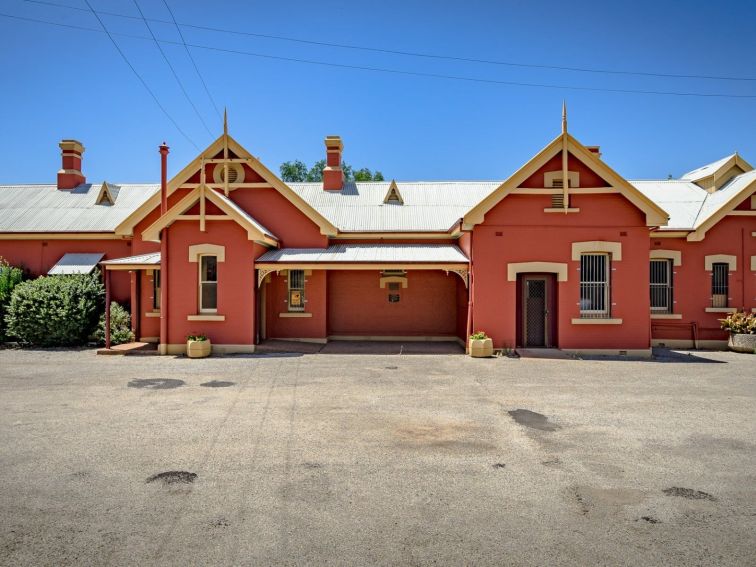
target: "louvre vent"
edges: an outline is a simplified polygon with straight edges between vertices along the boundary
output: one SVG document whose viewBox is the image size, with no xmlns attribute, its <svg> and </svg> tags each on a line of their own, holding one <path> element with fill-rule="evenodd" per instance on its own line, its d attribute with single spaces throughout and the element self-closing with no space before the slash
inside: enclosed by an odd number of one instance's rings
<svg viewBox="0 0 756 567">
<path fill-rule="evenodd" d="M 554 179 L 552 182 L 552 187 L 555 188 L 563 188 L 564 186 L 563 179 L 559 178 L 561 179 Z"/>
<path fill-rule="evenodd" d="M 552 208 L 563 208 L 564 206 L 564 197 L 563 193 L 554 193 L 556 194 L 552 194 L 551 198 L 552 204 Z M 561 179 L 560 182 L 561 184 Z"/>
<path fill-rule="evenodd" d="M 228 183 L 234 183 L 238 180 L 239 173 L 237 169 L 229 167 L 228 172 Z M 225 169 L 222 165 L 221 170 L 220 177 L 222 182 L 225 182 Z"/>
</svg>

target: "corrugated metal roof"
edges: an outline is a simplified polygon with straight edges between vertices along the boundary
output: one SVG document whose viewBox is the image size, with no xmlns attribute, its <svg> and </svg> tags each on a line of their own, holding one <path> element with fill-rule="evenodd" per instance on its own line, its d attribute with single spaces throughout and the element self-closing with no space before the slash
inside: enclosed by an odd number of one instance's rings
<svg viewBox="0 0 756 567">
<path fill-rule="evenodd" d="M 390 185 L 388 182 L 348 182 L 341 191 L 324 191 L 321 183 L 288 183 L 291 188 L 341 231 L 356 232 L 380 232 L 447 231 L 473 207 L 500 185 L 501 181 L 436 181 L 396 182 L 404 204 L 383 203 Z"/>
<path fill-rule="evenodd" d="M 149 265 L 160 265 L 161 255 L 158 251 L 154 253 L 150 253 L 114 259 L 101 262 L 101 264 L 106 265 L 142 264 Z"/>
<path fill-rule="evenodd" d="M 712 175 L 728 161 L 732 159 L 737 154 L 732 154 L 713 162 L 705 165 L 683 174 L 680 179 L 688 181 L 696 181 Z"/>
<path fill-rule="evenodd" d="M 257 259 L 256 263 L 414 263 L 455 263 L 466 264 L 470 261 L 457 246 L 451 245 L 421 244 L 342 244 L 330 246 L 324 249 L 302 248 L 287 248 L 268 251 Z"/>
<path fill-rule="evenodd" d="M 720 209 L 749 185 L 756 182 L 756 170 L 752 170 L 735 177 L 718 190 L 712 193 L 707 193 L 707 197 L 703 203 L 699 214 L 696 220 L 696 227 L 701 225 Z"/>
<path fill-rule="evenodd" d="M 104 257 L 104 253 L 99 252 L 97 253 L 67 253 L 48 271 L 48 275 L 86 274 L 91 273 L 95 268 L 100 260 Z"/>
<path fill-rule="evenodd" d="M 115 200 L 114 204 L 96 204 L 96 200 L 102 186 L 101 182 L 83 184 L 71 190 L 58 190 L 56 185 L 10 185 L 0 186 L 0 232 L 112 232 L 130 214 L 160 188 L 158 184 L 107 184 Z"/>
<path fill-rule="evenodd" d="M 692 229 L 702 205 L 708 194 L 705 190 L 690 181 L 678 180 L 635 180 L 629 182 L 646 196 L 666 211 L 669 216 L 669 222 L 662 230 L 671 230 Z"/>
</svg>

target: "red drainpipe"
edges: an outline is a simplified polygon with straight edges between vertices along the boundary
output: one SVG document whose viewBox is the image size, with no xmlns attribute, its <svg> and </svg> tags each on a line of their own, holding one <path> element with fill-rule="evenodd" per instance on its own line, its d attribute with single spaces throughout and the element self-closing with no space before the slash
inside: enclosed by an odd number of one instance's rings
<svg viewBox="0 0 756 567">
<path fill-rule="evenodd" d="M 472 333 L 473 325 L 473 313 L 474 301 L 473 286 L 474 282 L 473 271 L 473 230 L 469 230 L 470 238 L 470 251 L 468 279 L 468 306 L 467 329 L 467 334 L 465 338 L 465 352 L 468 352 L 469 346 L 469 338 Z"/>
<path fill-rule="evenodd" d="M 161 244 L 160 303 L 160 354 L 167 354 L 168 342 L 169 339 L 168 334 L 168 229 L 167 227 L 161 231 L 161 236 L 160 240 Z M 161 216 L 168 212 L 167 181 L 167 156 L 169 152 L 169 147 L 164 143 L 158 148 L 161 155 Z"/>
<path fill-rule="evenodd" d="M 110 350 L 111 346 L 110 319 L 111 294 L 110 272 L 105 265 L 105 348 Z"/>
</svg>

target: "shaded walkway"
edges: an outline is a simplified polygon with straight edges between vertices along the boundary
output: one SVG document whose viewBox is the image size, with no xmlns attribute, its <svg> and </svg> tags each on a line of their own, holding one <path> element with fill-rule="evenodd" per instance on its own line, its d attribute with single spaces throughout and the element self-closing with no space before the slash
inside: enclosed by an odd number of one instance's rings
<svg viewBox="0 0 756 567">
<path fill-rule="evenodd" d="M 326 344 L 308 343 L 296 341 L 274 340 L 267 340 L 256 346 L 257 354 L 289 352 L 308 354 L 320 353 L 325 354 L 382 354 L 386 355 L 397 354 L 433 354 L 437 355 L 450 354 L 465 354 L 462 346 L 456 342 L 406 341 L 331 341 Z"/>
</svg>

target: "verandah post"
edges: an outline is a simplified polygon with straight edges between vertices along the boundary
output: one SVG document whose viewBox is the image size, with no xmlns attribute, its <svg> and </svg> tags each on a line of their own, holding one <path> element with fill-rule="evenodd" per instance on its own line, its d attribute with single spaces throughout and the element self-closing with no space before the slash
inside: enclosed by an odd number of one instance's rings
<svg viewBox="0 0 756 567">
<path fill-rule="evenodd" d="M 110 319 L 111 294 L 110 272 L 105 266 L 105 348 L 110 350 L 111 346 Z"/>
</svg>

